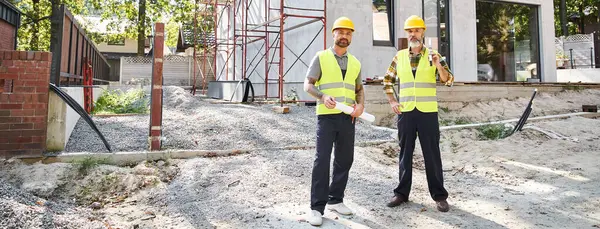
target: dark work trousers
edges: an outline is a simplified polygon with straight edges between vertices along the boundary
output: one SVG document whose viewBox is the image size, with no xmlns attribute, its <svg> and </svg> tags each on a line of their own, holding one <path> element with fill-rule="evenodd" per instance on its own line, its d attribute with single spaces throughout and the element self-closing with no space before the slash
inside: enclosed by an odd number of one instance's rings
<svg viewBox="0 0 600 229">
<path fill-rule="evenodd" d="M 438 119 L 438 112 L 428 113 L 424 113 L 415 109 L 409 112 L 404 112 L 398 116 L 398 136 L 400 148 L 399 179 L 399 185 L 394 190 L 394 194 L 403 196 L 408 201 L 411 188 L 412 178 L 412 172 L 413 154 L 415 146 L 415 142 L 418 135 L 421 146 L 424 160 L 429 191 L 432 198 L 437 201 L 447 199 L 448 194 L 443 185 L 443 175 L 441 158 L 439 144 L 440 135 Z"/>
<path fill-rule="evenodd" d="M 350 169 L 353 164 L 355 132 L 355 125 L 353 122 L 352 117 L 346 114 L 332 114 L 330 115 L 318 115 L 318 119 L 316 149 L 316 156 L 314 162 L 312 173 L 311 196 L 311 209 L 319 211 L 323 215 L 326 204 L 335 204 L 343 202 L 344 194 L 348 179 Z M 331 184 L 329 182 L 330 174 L 331 152 L 335 144 L 333 170 L 333 176 Z"/>
</svg>

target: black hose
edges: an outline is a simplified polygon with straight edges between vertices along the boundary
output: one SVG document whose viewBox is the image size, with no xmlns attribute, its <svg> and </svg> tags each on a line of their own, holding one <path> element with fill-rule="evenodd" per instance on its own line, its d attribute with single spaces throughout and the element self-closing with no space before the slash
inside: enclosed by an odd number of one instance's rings
<svg viewBox="0 0 600 229">
<path fill-rule="evenodd" d="M 67 104 L 85 120 L 90 126 L 99 136 L 103 142 L 105 146 L 109 152 L 112 152 L 111 148 L 109 144 L 104 137 L 95 124 L 92 119 L 86 111 L 69 95 L 54 85 L 55 84 L 50 83 L 50 89 L 54 92 Z"/>
<path fill-rule="evenodd" d="M 537 93 L 537 88 L 536 88 L 533 93 L 528 104 L 519 120 L 515 126 L 515 127 L 511 133 L 511 135 L 515 133 L 517 131 L 521 131 L 522 128 L 525 124 L 531 112 L 532 108 L 531 109 L 533 101 Z"/>
<path fill-rule="evenodd" d="M 249 92 L 251 91 L 252 98 L 251 102 L 254 102 L 255 96 L 255 94 L 253 86 L 250 80 L 249 79 L 245 79 L 246 83 L 246 87 L 244 91 L 244 95 L 242 101 L 243 102 L 248 102 Z"/>
</svg>

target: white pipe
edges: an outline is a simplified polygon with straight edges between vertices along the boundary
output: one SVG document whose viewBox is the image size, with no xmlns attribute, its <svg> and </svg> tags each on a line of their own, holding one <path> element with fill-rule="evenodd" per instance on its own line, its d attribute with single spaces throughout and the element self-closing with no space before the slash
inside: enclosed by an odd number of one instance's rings
<svg viewBox="0 0 600 229">
<path fill-rule="evenodd" d="M 482 126 L 496 124 L 502 124 L 514 122 L 518 122 L 520 120 L 518 119 L 509 119 L 511 120 L 507 120 L 488 122 L 482 123 L 468 124 L 460 125 L 448 126 L 440 127 L 440 130 L 449 130 L 456 129 L 469 128 Z M 600 116 L 600 113 L 588 112 L 576 112 L 578 113 L 573 113 L 554 115 L 545 116 L 529 118 L 528 117 L 527 121 L 536 121 L 550 119 L 562 118 L 566 118 L 578 116 L 595 114 L 599 116 Z"/>
</svg>

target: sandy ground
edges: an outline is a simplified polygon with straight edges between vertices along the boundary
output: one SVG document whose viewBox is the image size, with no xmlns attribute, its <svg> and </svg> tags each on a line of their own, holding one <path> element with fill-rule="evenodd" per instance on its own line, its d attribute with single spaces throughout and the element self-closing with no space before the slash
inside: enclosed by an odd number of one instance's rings
<svg viewBox="0 0 600 229">
<path fill-rule="evenodd" d="M 442 143 L 445 183 L 450 194 L 451 210 L 447 213 L 438 212 L 429 196 L 419 146 L 415 153 L 415 168 L 411 198 L 408 204 L 392 209 L 385 207 L 397 182 L 397 147 L 393 142 L 371 147 L 357 147 L 345 201 L 357 214 L 351 217 L 341 216 L 327 210 L 323 228 L 577 228 L 600 227 L 600 167 L 597 159 L 600 155 L 600 119 L 572 118 L 565 120 L 536 123 L 535 126 L 567 138 L 553 139 L 538 131 L 529 129 L 502 140 L 492 141 L 479 141 L 472 130 L 449 131 L 443 133 Z M 172 159 L 167 167 L 179 171 L 177 176 L 146 188 L 139 186 L 139 180 L 146 180 L 148 176 L 126 180 L 129 175 L 164 174 L 165 170 L 139 165 L 133 168 L 126 167 L 102 166 L 94 169 L 82 180 L 91 182 L 113 174 L 123 174 L 120 185 L 112 184 L 116 187 L 128 186 L 139 187 L 118 189 L 133 191 L 122 202 L 105 204 L 101 209 L 86 214 L 75 212 L 65 217 L 77 218 L 87 214 L 90 228 L 106 228 L 107 224 L 114 228 L 312 228 L 303 219 L 309 208 L 310 173 L 314 154 L 312 150 L 295 151 L 266 151 L 226 158 L 201 158 L 177 161 Z M 16 188 L 30 189 L 32 181 L 58 180 L 63 185 L 71 186 L 74 181 L 64 180 L 73 170 L 63 163 L 41 166 L 16 165 L 3 167 L 2 178 L 14 181 L 26 181 L 21 184 L 13 183 Z M 53 194 L 51 183 L 43 193 L 50 196 L 48 201 L 64 199 L 69 195 L 60 194 L 61 184 L 57 185 Z M 57 171 L 46 179 L 28 175 L 50 170 Z"/>
<path fill-rule="evenodd" d="M 480 140 L 476 129 L 442 131 L 441 146 L 446 187 L 449 192 L 450 212 L 444 213 L 438 212 L 428 193 L 420 146 L 415 147 L 413 186 L 410 203 L 392 209 L 385 206 L 398 182 L 398 146 L 393 142 L 367 147 L 355 147 L 355 158 L 346 192 L 345 203 L 356 212 L 353 216 L 341 216 L 326 210 L 323 228 L 600 228 L 600 125 L 600 120 L 577 117 L 563 120 L 550 120 L 527 124 L 523 131 L 502 140 Z M 82 170 L 82 162 L 71 164 L 28 165 L 15 161 L 0 160 L 0 228 L 278 228 L 313 228 L 303 220 L 309 211 L 310 177 L 315 151 L 311 150 L 266 150 L 233 157 L 159 161 L 121 167 L 101 165 Z M 448 112 L 441 110 L 440 119 L 451 123 L 463 118 L 470 122 L 518 118 L 528 100 L 524 98 L 510 101 L 504 100 L 448 106 Z M 532 116 L 565 113 L 580 109 L 582 104 L 597 104 L 600 100 L 600 90 L 586 90 L 580 92 L 570 91 L 554 94 L 541 94 Z"/>
</svg>

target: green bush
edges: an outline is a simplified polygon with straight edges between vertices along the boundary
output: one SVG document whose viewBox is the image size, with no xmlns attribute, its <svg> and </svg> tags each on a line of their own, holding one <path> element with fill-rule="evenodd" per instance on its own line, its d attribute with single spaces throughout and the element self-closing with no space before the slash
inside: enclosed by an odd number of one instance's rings
<svg viewBox="0 0 600 229">
<path fill-rule="evenodd" d="M 95 104 L 93 113 L 98 114 L 121 114 L 132 113 L 145 114 L 149 112 L 149 100 L 146 95 L 142 89 L 130 89 L 125 93 L 120 90 L 109 91 L 105 91 L 98 99 Z"/>
<path fill-rule="evenodd" d="M 487 125 L 479 127 L 477 129 L 479 133 L 478 135 L 479 139 L 484 140 L 495 140 L 505 138 L 509 136 L 512 130 L 511 128 L 507 127 L 506 127 L 502 124 L 490 124 L 492 125 Z"/>
</svg>

